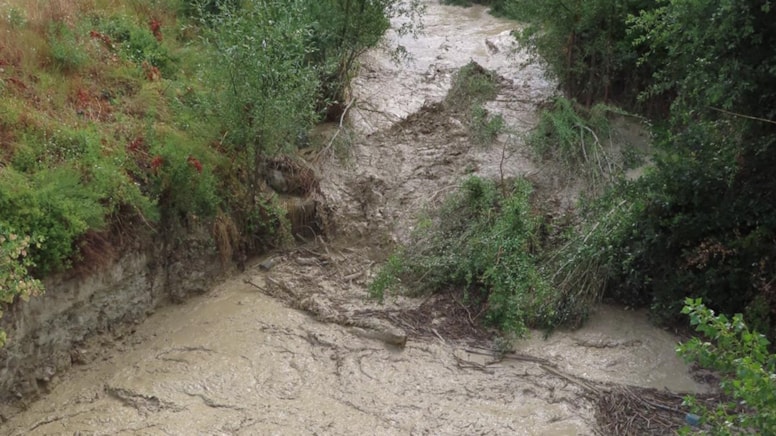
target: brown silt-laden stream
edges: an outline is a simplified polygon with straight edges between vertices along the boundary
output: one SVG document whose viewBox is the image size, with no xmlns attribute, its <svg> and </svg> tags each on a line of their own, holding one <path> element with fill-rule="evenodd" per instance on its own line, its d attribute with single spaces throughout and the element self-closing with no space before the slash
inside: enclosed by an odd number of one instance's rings
<svg viewBox="0 0 776 436">
<path fill-rule="evenodd" d="M 600 412 L 635 396 L 614 395 L 622 385 L 680 392 L 704 391 L 674 354 L 675 337 L 649 324 L 645 314 L 602 305 L 582 330 L 555 333 L 545 340 L 539 331 L 516 345 L 516 351 L 497 360 L 480 334 L 469 327 L 455 302 L 396 297 L 382 305 L 367 299 L 366 287 L 387 247 L 407 237 L 417 212 L 438 201 L 468 174 L 542 177 L 542 171 L 522 152 L 511 153 L 503 163 L 501 147 L 472 146 L 463 123 L 437 103 L 445 98 L 454 72 L 471 60 L 498 72 L 507 84 L 488 109 L 502 114 L 512 129 L 523 133 L 535 123 L 537 106 L 552 93 L 553 86 L 543 79 L 539 67 L 518 68 L 509 32 L 516 24 L 489 16 L 482 7 L 463 9 L 428 3 L 424 34 L 416 39 L 388 35 L 406 46 L 414 61 L 398 66 L 379 50 L 368 54 L 353 90 L 355 102 L 349 112 L 351 146 L 345 159 L 332 152 L 320 161 L 321 190 L 337 222 L 337 234 L 330 243 L 316 242 L 274 256 L 271 269 L 262 268 L 258 261 L 241 274 L 183 305 L 164 308 L 104 351 L 98 345 L 82 351 L 89 363 L 74 368 L 46 396 L 1 426 L 0 433 L 12 435 L 89 434 L 189 435 L 338 434 L 484 434 L 579 435 L 600 432 Z M 571 201 L 572 188 L 561 188 L 554 192 L 560 204 Z"/>
</svg>

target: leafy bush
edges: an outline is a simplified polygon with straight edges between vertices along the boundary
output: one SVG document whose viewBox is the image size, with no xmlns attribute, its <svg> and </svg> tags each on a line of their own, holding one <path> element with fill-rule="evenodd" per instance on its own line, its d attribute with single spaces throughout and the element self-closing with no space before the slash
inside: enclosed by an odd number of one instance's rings
<svg viewBox="0 0 776 436">
<path fill-rule="evenodd" d="M 615 238 L 587 239 L 590 255 L 602 262 L 609 294 L 632 303 L 648 303 L 661 320 L 674 319 L 687 296 L 700 296 L 713 308 L 744 313 L 747 319 L 771 325 L 767 333 L 774 336 L 772 277 L 776 274 L 776 205 L 776 182 L 769 175 L 776 162 L 776 111 L 772 102 L 776 93 L 773 77 L 776 55 L 767 48 L 776 43 L 775 12 L 768 3 L 667 0 L 655 1 L 537 2 L 514 0 L 513 11 L 531 24 L 518 35 L 534 52 L 543 55 L 568 96 L 579 99 L 589 108 L 596 101 L 613 98 L 649 113 L 671 117 L 657 132 L 655 166 L 633 185 L 615 188 L 619 200 L 603 200 L 610 205 L 624 202 L 619 211 L 609 215 L 610 208 L 600 207 L 598 229 L 616 226 Z M 575 127 L 581 122 L 562 106 L 541 121 L 550 129 L 537 139 L 556 138 L 548 144 L 590 143 Z M 574 146 L 570 155 L 579 160 L 580 147 Z"/>
<path fill-rule="evenodd" d="M 412 241 L 395 254 L 369 287 L 372 295 L 379 297 L 399 284 L 411 292 L 440 292 L 463 287 L 470 302 L 487 304 L 486 321 L 506 331 L 521 334 L 526 326 L 553 327 L 567 319 L 559 311 L 563 302 L 562 296 L 555 293 L 538 268 L 537 253 L 539 220 L 533 216 L 529 200 L 532 190 L 530 184 L 522 179 L 517 181 L 511 194 L 504 198 L 494 182 L 473 177 L 467 180 L 458 192 L 450 197 L 414 235 Z"/>
<path fill-rule="evenodd" d="M 495 99 L 501 86 L 498 75 L 493 71 L 486 70 L 478 64 L 472 61 L 458 70 L 453 78 L 451 88 L 445 100 L 445 105 L 450 109 L 459 114 L 467 125 L 470 136 L 474 142 L 483 145 L 491 143 L 504 129 L 504 118 L 499 114 L 492 115 L 482 106 L 485 102 Z"/>
<path fill-rule="evenodd" d="M 61 166 L 54 168 L 41 170 L 30 176 L 18 172 L 10 168 L 5 168 L 0 174 L 0 222 L 12 228 L 17 229 L 19 233 L 41 237 L 47 242 L 43 250 L 33 246 L 30 252 L 30 259 L 37 267 L 36 272 L 43 274 L 65 268 L 75 249 L 74 241 L 89 229 L 103 227 L 106 211 L 100 201 L 100 194 L 93 191 L 83 184 L 79 172 L 68 166 Z"/>
<path fill-rule="evenodd" d="M 159 138 L 151 148 L 152 157 L 150 162 L 152 194 L 157 200 L 167 224 L 188 224 L 193 217 L 206 218 L 215 216 L 221 201 L 216 180 L 213 171 L 216 161 L 205 147 L 186 138 L 169 135 Z"/>
<path fill-rule="evenodd" d="M 690 316 L 690 322 L 702 336 L 694 338 L 678 347 L 678 353 L 687 360 L 722 373 L 721 387 L 723 392 L 731 397 L 731 401 L 720 405 L 714 410 L 703 409 L 692 397 L 687 397 L 686 402 L 702 415 L 704 424 L 710 427 L 711 433 L 719 435 L 748 434 L 776 434 L 776 355 L 769 353 L 769 343 L 765 336 L 749 329 L 744 322 L 742 314 L 737 314 L 730 318 L 724 315 L 717 315 L 701 303 L 701 299 L 687 298 L 682 313 Z M 690 430 L 686 428 L 686 434 L 691 434 Z"/>
<path fill-rule="evenodd" d="M 319 81 L 315 69 L 305 61 L 308 51 L 304 4 L 300 1 L 290 2 L 269 0 L 248 2 L 241 10 L 225 10 L 213 20 L 212 29 L 208 35 L 215 48 L 216 64 L 211 78 L 220 94 L 218 113 L 223 119 L 230 143 L 243 152 L 257 178 L 262 157 L 275 154 L 289 147 L 300 130 L 305 131 L 316 118 L 314 101 Z"/>
<path fill-rule="evenodd" d="M 306 2 L 305 10 L 308 34 L 308 61 L 319 71 L 320 99 L 319 106 L 334 107 L 341 108 L 329 117 L 337 119 L 346 102 L 346 88 L 355 72 L 358 57 L 369 48 L 377 45 L 385 32 L 390 26 L 390 18 L 393 8 L 400 3 L 394 0 L 320 0 Z"/>
<path fill-rule="evenodd" d="M 209 17 L 216 16 L 225 10 L 238 10 L 243 0 L 181 0 L 180 10 L 183 15 L 198 19 L 206 19 Z"/>
<path fill-rule="evenodd" d="M 32 296 L 42 293 L 44 289 L 40 281 L 31 277 L 28 270 L 35 266 L 29 255 L 28 249 L 32 246 L 40 250 L 43 237 L 39 236 L 21 236 L 0 223 L 0 319 L 3 314 L 3 305 L 12 303 L 17 296 L 25 300 Z M 0 328 L 0 349 L 4 346 L 7 340 L 6 333 Z"/>
</svg>

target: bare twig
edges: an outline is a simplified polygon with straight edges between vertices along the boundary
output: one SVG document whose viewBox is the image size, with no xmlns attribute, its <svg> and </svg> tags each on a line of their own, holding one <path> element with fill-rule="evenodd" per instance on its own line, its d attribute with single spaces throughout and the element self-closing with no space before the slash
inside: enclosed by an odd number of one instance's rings
<svg viewBox="0 0 776 436">
<path fill-rule="evenodd" d="M 723 113 L 734 116 L 752 120 L 773 124 L 776 124 L 776 121 L 758 117 L 748 115 L 730 111 L 723 109 L 715 107 L 708 107 L 711 109 Z"/>
<path fill-rule="evenodd" d="M 263 292 L 267 293 L 267 290 L 264 288 L 247 279 L 244 279 L 244 283 L 251 285 Z"/>
</svg>

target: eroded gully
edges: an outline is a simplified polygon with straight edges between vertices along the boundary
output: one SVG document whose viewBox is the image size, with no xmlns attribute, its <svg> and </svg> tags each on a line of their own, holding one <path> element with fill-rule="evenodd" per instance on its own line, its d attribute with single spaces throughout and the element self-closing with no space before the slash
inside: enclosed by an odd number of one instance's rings
<svg viewBox="0 0 776 436">
<path fill-rule="evenodd" d="M 73 369 L 47 395 L 4 424 L 0 432 L 13 435 L 76 434 L 239 434 L 534 434 L 557 435 L 593 434 L 596 428 L 595 407 L 582 385 L 556 373 L 589 380 L 684 391 L 703 391 L 674 353 L 676 338 L 648 323 L 645 314 L 602 305 L 582 330 L 555 333 L 545 340 L 539 332 L 517 344 L 515 359 L 494 360 L 483 348 L 484 344 L 447 334 L 448 313 L 438 307 L 423 310 L 428 301 L 397 297 L 382 305 L 366 299 L 366 286 L 387 246 L 408 236 L 415 213 L 436 202 L 469 172 L 489 177 L 531 175 L 545 181 L 560 206 L 572 196 L 573 187 L 558 186 L 518 148 L 503 163 L 501 147 L 472 147 L 462 122 L 436 105 L 446 96 L 453 72 L 471 60 L 497 71 L 508 83 L 488 109 L 502 114 L 514 131 L 524 131 L 534 124 L 536 107 L 553 92 L 536 65 L 518 69 L 509 32 L 516 24 L 489 16 L 483 8 L 460 9 L 429 2 L 424 20 L 426 33 L 418 38 L 388 36 L 406 46 L 415 61 L 397 66 L 381 50 L 368 53 L 353 88 L 354 103 L 350 110 L 350 153 L 344 158 L 332 153 L 321 161 L 321 189 L 337 221 L 337 235 L 329 242 L 318 242 L 275 256 L 273 269 L 266 271 L 257 264 L 187 304 L 160 309 L 130 335 L 84 350 L 90 361 Z M 416 318 L 401 317 L 409 310 Z"/>
</svg>

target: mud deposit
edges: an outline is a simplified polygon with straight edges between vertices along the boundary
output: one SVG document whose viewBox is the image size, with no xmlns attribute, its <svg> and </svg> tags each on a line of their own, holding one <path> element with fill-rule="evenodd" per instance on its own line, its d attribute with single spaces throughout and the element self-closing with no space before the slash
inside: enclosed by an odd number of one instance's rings
<svg viewBox="0 0 776 436">
<path fill-rule="evenodd" d="M 527 175 L 539 179 L 551 202 L 570 202 L 574 189 L 543 173 L 519 146 L 519 135 L 534 123 L 536 106 L 553 91 L 537 67 L 518 68 L 509 32 L 516 24 L 491 17 L 481 8 L 459 9 L 428 2 L 424 37 L 400 40 L 415 59 L 411 65 L 395 65 L 379 50 L 367 55 L 353 92 L 355 99 L 349 114 L 351 128 L 341 135 L 351 141 L 346 157 L 333 152 L 319 158 L 322 193 L 336 218 L 338 233 L 329 241 L 318 240 L 249 266 L 247 271 L 184 305 L 164 308 L 118 341 L 98 340 L 78 352 L 80 363 L 44 397 L 1 425 L 0 434 L 100 434 L 249 435 L 260 434 L 491 434 L 572 435 L 601 433 L 600 409 L 616 407 L 622 396 L 611 396 L 622 385 L 678 391 L 703 391 L 674 353 L 675 337 L 650 325 L 643 313 L 602 306 L 587 326 L 575 332 L 558 332 L 546 340 L 538 332 L 504 356 L 495 356 L 482 332 L 473 329 L 455 300 L 394 298 L 381 305 L 366 299 L 366 285 L 388 248 L 408 235 L 417 213 L 439 201 L 469 173 L 492 177 Z M 442 104 L 454 72 L 472 59 L 500 74 L 506 84 L 488 110 L 501 113 L 516 134 L 491 147 L 472 146 L 462 121 Z M 518 144 L 504 159 L 504 143 Z"/>
</svg>

